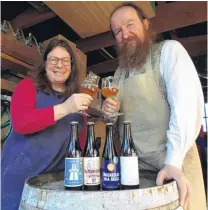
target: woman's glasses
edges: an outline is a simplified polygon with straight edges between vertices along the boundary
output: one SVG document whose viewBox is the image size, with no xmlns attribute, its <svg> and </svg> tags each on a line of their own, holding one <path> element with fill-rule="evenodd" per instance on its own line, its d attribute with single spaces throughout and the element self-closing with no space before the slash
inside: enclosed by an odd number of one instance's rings
<svg viewBox="0 0 208 210">
<path fill-rule="evenodd" d="M 51 63 L 50 64 L 54 65 L 58 65 L 57 64 L 59 61 L 60 59 L 62 63 L 64 66 L 69 66 L 72 62 L 72 60 L 68 57 L 58 58 L 54 56 L 52 56 L 47 60 Z"/>
</svg>

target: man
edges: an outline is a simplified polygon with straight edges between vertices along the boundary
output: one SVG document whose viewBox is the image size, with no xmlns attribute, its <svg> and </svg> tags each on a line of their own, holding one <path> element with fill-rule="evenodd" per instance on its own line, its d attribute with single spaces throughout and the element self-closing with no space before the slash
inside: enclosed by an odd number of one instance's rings
<svg viewBox="0 0 208 210">
<path fill-rule="evenodd" d="M 111 29 L 117 43 L 117 47 L 119 66 L 115 73 L 114 77 L 120 90 L 117 99 L 113 99 L 107 98 L 103 103 L 102 111 L 105 115 L 110 116 L 119 110 L 124 113 L 124 117 L 119 117 L 120 127 L 124 119 L 132 121 L 132 130 L 133 136 L 139 155 L 139 169 L 157 171 L 156 185 L 162 185 L 164 180 L 175 179 L 179 189 L 180 205 L 189 210 L 206 210 L 205 196 L 201 168 L 195 142 L 199 132 L 203 115 L 203 95 L 201 85 L 195 68 L 190 57 L 181 44 L 176 41 L 170 40 L 154 45 L 151 35 L 150 23 L 145 17 L 140 8 L 130 3 L 125 3 L 114 10 L 111 15 L 110 20 Z"/>
</svg>

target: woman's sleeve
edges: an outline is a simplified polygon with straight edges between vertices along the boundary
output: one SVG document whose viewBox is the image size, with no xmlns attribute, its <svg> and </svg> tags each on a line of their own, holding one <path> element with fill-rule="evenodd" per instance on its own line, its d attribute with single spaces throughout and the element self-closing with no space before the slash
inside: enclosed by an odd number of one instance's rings
<svg viewBox="0 0 208 210">
<path fill-rule="evenodd" d="M 36 106 L 36 89 L 33 83 L 33 79 L 25 79 L 21 81 L 18 84 L 12 97 L 10 109 L 13 128 L 17 133 L 24 134 L 31 134 L 42 130 L 45 129 L 50 126 L 55 124 L 54 117 L 54 113 L 53 106 L 45 108 L 37 109 Z"/>
</svg>

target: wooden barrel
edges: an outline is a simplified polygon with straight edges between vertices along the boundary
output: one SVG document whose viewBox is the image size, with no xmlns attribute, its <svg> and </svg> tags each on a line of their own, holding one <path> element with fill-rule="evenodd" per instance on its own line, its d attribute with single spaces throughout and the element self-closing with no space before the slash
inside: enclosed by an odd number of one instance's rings
<svg viewBox="0 0 208 210">
<path fill-rule="evenodd" d="M 10 134 L 12 130 L 12 125 L 10 117 L 10 101 L 6 99 L 2 99 L 1 108 L 1 143 L 3 144 L 6 140 Z"/>
<path fill-rule="evenodd" d="M 161 186 L 155 187 L 155 179 L 157 174 L 154 174 L 140 171 L 140 189 L 132 190 L 104 191 L 68 191 L 64 189 L 63 180 L 64 176 L 64 172 L 44 174 L 30 178 L 26 180 L 19 209 L 20 210 L 70 210 L 117 210 L 115 209 L 124 210 L 145 210 L 149 209 L 154 210 L 183 210 L 179 205 L 179 196 L 176 182 L 172 181 Z"/>
</svg>

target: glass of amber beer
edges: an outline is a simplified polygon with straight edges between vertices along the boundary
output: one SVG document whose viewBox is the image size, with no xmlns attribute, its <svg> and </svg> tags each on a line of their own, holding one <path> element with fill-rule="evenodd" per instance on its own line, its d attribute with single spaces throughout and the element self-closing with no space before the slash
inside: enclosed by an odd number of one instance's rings
<svg viewBox="0 0 208 210">
<path fill-rule="evenodd" d="M 98 85 L 100 78 L 100 77 L 92 72 L 89 72 L 89 73 L 82 84 L 80 88 L 80 90 L 81 92 L 89 95 L 93 97 L 94 96 L 98 93 L 99 89 L 98 90 Z M 89 114 L 88 114 L 84 111 L 79 111 L 79 113 L 83 115 L 90 116 Z"/>
<path fill-rule="evenodd" d="M 107 98 L 111 98 L 114 99 L 117 95 L 119 91 L 119 90 L 114 81 L 114 78 L 111 76 L 109 76 L 102 79 L 102 87 L 101 91 L 103 96 Z M 124 114 L 122 113 L 116 112 L 111 116 L 109 116 L 109 118 L 119 116 Z"/>
</svg>

